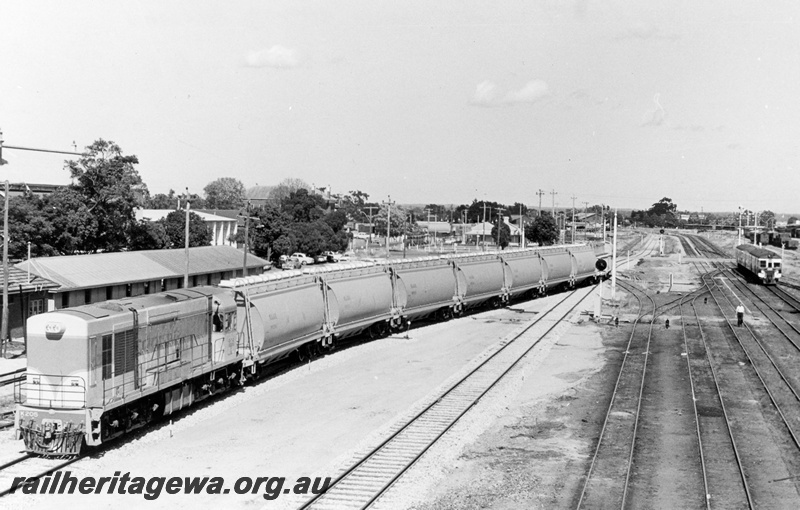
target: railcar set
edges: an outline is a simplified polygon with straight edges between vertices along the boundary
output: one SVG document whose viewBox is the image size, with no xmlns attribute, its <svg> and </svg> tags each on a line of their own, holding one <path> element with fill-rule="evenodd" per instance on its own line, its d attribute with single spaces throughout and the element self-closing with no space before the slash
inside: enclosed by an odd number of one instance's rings
<svg viewBox="0 0 800 510">
<path fill-rule="evenodd" d="M 332 349 L 338 340 L 366 332 L 375 337 L 406 328 L 411 321 L 433 316 L 444 319 L 463 314 L 466 310 L 487 304 L 500 305 L 513 298 L 543 295 L 549 291 L 597 281 L 604 273 L 592 247 L 581 244 L 555 247 L 375 262 L 356 262 L 280 272 L 223 281 L 218 286 L 196 287 L 63 309 L 34 316 L 28 319 L 28 363 L 26 379 L 17 390 L 16 431 L 30 453 L 48 456 L 78 455 L 83 445 L 96 446 L 265 373 L 268 364 L 294 354 L 303 359 Z"/>
<path fill-rule="evenodd" d="M 749 244 L 744 244 L 736 247 L 735 252 L 736 261 L 738 266 L 746 271 L 765 285 L 776 285 L 779 281 L 782 275 L 781 270 L 782 261 L 780 255 L 772 251 Z"/>
</svg>

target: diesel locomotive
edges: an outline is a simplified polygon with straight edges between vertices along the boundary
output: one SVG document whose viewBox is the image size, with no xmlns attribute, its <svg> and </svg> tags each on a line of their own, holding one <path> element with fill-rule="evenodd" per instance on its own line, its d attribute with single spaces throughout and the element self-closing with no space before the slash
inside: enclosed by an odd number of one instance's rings
<svg viewBox="0 0 800 510">
<path fill-rule="evenodd" d="M 374 262 L 355 262 L 270 273 L 220 282 L 219 286 L 195 287 L 57 310 L 28 319 L 28 364 L 26 378 L 15 391 L 18 401 L 15 418 L 16 437 L 24 441 L 27 452 L 48 456 L 78 455 L 83 445 L 96 446 L 267 372 L 267 364 L 291 355 L 304 359 L 333 349 L 338 340 L 365 332 L 375 338 L 403 328 L 411 321 L 430 316 L 447 319 L 484 304 L 501 305 L 512 298 L 542 295 L 554 289 L 571 287 L 600 278 L 604 273 L 595 266 L 597 259 L 591 246 L 573 245 L 557 247 Z"/>
</svg>

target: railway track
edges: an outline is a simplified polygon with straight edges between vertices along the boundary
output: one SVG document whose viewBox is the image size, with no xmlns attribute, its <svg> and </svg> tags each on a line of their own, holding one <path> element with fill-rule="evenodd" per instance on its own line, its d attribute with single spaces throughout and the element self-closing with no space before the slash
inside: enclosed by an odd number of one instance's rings
<svg viewBox="0 0 800 510">
<path fill-rule="evenodd" d="M 21 455 L 21 456 L 6 462 L 0 466 L 0 498 L 9 494 L 15 479 L 19 477 L 28 478 L 37 478 L 41 479 L 78 461 L 80 457 L 66 459 L 46 458 L 28 455 Z"/>
<path fill-rule="evenodd" d="M 694 323 L 687 321 L 682 307 L 681 312 L 687 366 L 691 387 L 700 461 L 705 491 L 705 507 L 710 510 L 712 508 L 754 508 L 754 504 L 745 473 L 741 455 L 733 433 L 733 426 L 729 412 L 725 405 L 717 372 L 712 361 L 696 302 L 699 295 L 690 300 Z M 714 283 L 712 277 L 720 272 L 710 272 L 703 276 L 705 294 Z"/>
<path fill-rule="evenodd" d="M 752 329 L 746 324 L 741 329 L 733 324 L 733 311 L 736 305 L 728 295 L 733 290 L 716 280 L 709 288 L 720 327 L 704 329 L 707 347 L 722 393 L 722 399 L 731 418 L 731 428 L 737 444 L 759 446 L 739 450 L 742 468 L 751 498 L 751 506 L 770 508 L 782 508 L 790 501 L 797 502 L 798 490 L 794 483 L 774 485 L 775 480 L 790 480 L 800 467 L 800 448 L 794 427 L 800 417 L 800 409 L 797 398 L 779 367 L 775 365 Z M 769 463 L 764 462 L 765 457 L 777 460 Z"/>
<path fill-rule="evenodd" d="M 529 353 L 536 345 L 568 316 L 590 295 L 594 287 L 575 290 L 501 346 L 485 360 L 452 386 L 434 399 L 428 406 L 404 423 L 397 426 L 395 430 L 387 439 L 358 459 L 332 482 L 325 492 L 306 501 L 300 508 L 365 508 L 372 505 L 463 416 Z M 525 335 L 539 324 L 547 328 L 542 334 Z"/>
<path fill-rule="evenodd" d="M 608 407 L 597 445 L 589 467 L 576 508 L 624 508 L 630 479 L 633 452 L 635 443 L 653 326 L 652 319 L 648 325 L 642 321 L 649 314 L 652 318 L 656 312 L 656 305 L 654 300 L 643 292 L 638 291 L 631 285 L 620 282 L 622 287 L 630 291 L 637 301 L 638 313 L 633 325 L 617 380 Z M 637 326 L 644 325 L 645 334 L 637 334 Z M 642 295 L 649 301 L 651 306 L 646 310 Z"/>
</svg>

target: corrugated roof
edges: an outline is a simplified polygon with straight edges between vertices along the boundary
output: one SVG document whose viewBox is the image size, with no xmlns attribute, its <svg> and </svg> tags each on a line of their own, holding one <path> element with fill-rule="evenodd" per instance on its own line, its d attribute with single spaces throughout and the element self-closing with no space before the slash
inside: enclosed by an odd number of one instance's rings
<svg viewBox="0 0 800 510">
<path fill-rule="evenodd" d="M 169 278 L 184 275 L 185 255 L 183 248 L 173 250 L 154 250 L 36 258 L 17 264 L 16 267 L 24 273 L 29 265 L 31 273 L 55 282 L 63 289 L 71 290 Z M 230 246 L 203 246 L 189 249 L 189 275 L 229 271 L 242 268 L 243 252 Z M 270 262 L 248 253 L 247 262 L 248 268 L 265 267 Z"/>
<path fill-rule="evenodd" d="M 56 283 L 31 273 L 29 276 L 27 271 L 11 266 L 8 271 L 9 279 L 8 283 L 9 293 L 19 292 L 20 286 L 24 292 L 28 292 L 46 289 L 52 289 L 60 286 Z M 3 275 L 2 267 L 0 267 L 0 281 L 2 281 Z"/>
</svg>

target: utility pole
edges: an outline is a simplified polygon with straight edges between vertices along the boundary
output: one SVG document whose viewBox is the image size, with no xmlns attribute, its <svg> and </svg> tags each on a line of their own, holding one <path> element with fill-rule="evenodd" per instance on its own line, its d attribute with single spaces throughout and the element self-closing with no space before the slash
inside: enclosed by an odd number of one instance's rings
<svg viewBox="0 0 800 510">
<path fill-rule="evenodd" d="M 501 212 L 504 208 L 498 208 L 497 210 L 498 214 L 497 235 L 497 246 L 499 250 L 501 245 L 500 240 L 500 234 L 502 223 L 502 216 Z"/>
<path fill-rule="evenodd" d="M 482 251 L 485 251 L 485 239 L 486 231 L 485 233 L 486 227 L 486 208 L 487 208 L 485 200 L 484 199 L 483 206 L 483 224 L 482 245 Z M 490 210 L 491 212 L 491 208 L 489 208 Z"/>
<path fill-rule="evenodd" d="M 187 187 L 184 194 L 185 198 L 185 263 L 184 284 L 183 286 L 186 290 L 189 286 L 189 232 L 190 210 L 190 201 L 188 187 Z"/>
<path fill-rule="evenodd" d="M 5 358 L 6 345 L 8 334 L 8 320 L 9 316 L 8 301 L 8 250 L 9 230 L 8 226 L 9 218 L 9 181 L 5 180 L 4 211 L 3 244 L 3 298 L 2 321 L 2 336 L 0 339 L 0 354 Z"/>
<path fill-rule="evenodd" d="M 369 210 L 369 215 L 368 215 L 370 222 L 370 228 L 369 239 L 370 243 L 372 241 L 373 225 L 373 215 L 372 211 L 373 209 L 380 210 L 380 207 L 376 206 L 365 206 L 364 208 Z"/>
<path fill-rule="evenodd" d="M 557 193 L 553 189 L 550 194 L 552 195 L 552 212 L 554 219 L 555 217 L 555 196 Z"/>
<path fill-rule="evenodd" d="M 239 215 L 240 218 L 244 218 L 245 222 L 244 245 L 243 268 L 243 272 L 242 274 L 244 278 L 248 275 L 247 266 L 247 257 L 249 249 L 249 223 L 251 219 L 258 220 L 259 218 L 250 216 L 251 206 L 250 200 L 248 200 L 245 207 L 244 215 Z"/>
<path fill-rule="evenodd" d="M 613 228 L 612 251 L 612 274 L 611 297 L 612 301 L 616 301 L 616 279 L 617 263 L 616 265 L 617 257 L 617 212 L 615 208 L 614 217 Z"/>
<path fill-rule="evenodd" d="M 573 203 L 572 212 L 572 233 L 571 231 L 572 244 L 576 243 L 575 242 L 576 231 L 575 218 L 575 201 L 577 198 L 574 194 L 571 198 Z"/>
<path fill-rule="evenodd" d="M 545 193 L 542 189 L 539 189 L 536 193 L 539 197 L 539 201 L 538 214 L 539 218 L 541 216 L 542 202 L 542 195 L 546 194 Z"/>
<path fill-rule="evenodd" d="M 522 249 L 525 249 L 525 243 L 524 222 L 524 218 L 522 210 L 522 205 L 521 203 L 519 208 L 520 212 L 520 226 L 521 240 L 520 244 Z"/>
<path fill-rule="evenodd" d="M 390 257 L 390 235 L 391 221 L 390 223 L 391 215 L 391 206 L 395 204 L 391 199 L 390 194 L 387 201 L 381 202 L 387 206 L 387 222 L 386 245 L 386 255 L 388 260 Z"/>
</svg>

